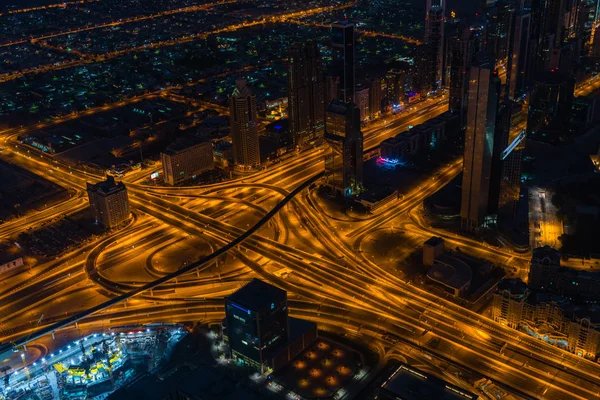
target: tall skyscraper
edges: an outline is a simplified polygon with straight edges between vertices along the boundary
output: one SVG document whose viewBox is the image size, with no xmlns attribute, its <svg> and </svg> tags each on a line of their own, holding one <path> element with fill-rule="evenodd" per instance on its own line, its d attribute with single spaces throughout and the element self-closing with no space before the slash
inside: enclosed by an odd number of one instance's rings
<svg viewBox="0 0 600 400">
<path fill-rule="evenodd" d="M 433 5 L 427 9 L 426 22 L 426 27 L 424 49 L 424 67 L 421 72 L 424 76 L 422 80 L 423 87 L 421 91 L 426 93 L 428 90 L 435 90 L 441 85 L 443 70 L 444 29 L 444 9 L 442 5 Z"/>
<path fill-rule="evenodd" d="M 229 346 L 233 357 L 242 361 L 264 372 L 269 366 L 270 360 L 288 339 L 289 335 L 288 320 L 287 293 L 283 290 L 257 279 L 254 279 L 226 298 L 226 304 L 225 308 Z"/>
<path fill-rule="evenodd" d="M 508 149 L 503 152 L 502 167 L 501 173 L 500 188 L 498 203 L 498 216 L 499 220 L 510 221 L 516 216 L 517 206 L 520 196 L 522 165 L 523 156 L 526 140 L 525 131 L 521 131 L 516 137 L 512 138 Z"/>
<path fill-rule="evenodd" d="M 233 158 L 235 167 L 242 170 L 252 170 L 260 165 L 259 137 L 258 132 L 258 121 L 256 107 L 256 98 L 250 91 L 245 80 L 241 79 L 236 81 L 236 87 L 229 99 L 230 105 L 230 125 L 233 150 Z"/>
<path fill-rule="evenodd" d="M 524 94 L 527 88 L 527 68 L 529 67 L 530 47 L 531 12 L 527 8 L 516 9 L 514 16 L 514 21 L 512 25 L 512 31 L 510 35 L 510 42 L 507 66 L 507 90 L 508 96 L 511 100 L 515 100 Z"/>
<path fill-rule="evenodd" d="M 112 176 L 107 176 L 106 180 L 95 184 L 87 183 L 87 190 L 90 207 L 93 217 L 97 223 L 106 228 L 113 229 L 129 219 L 129 210 L 127 190 L 123 182 L 116 183 Z"/>
<path fill-rule="evenodd" d="M 352 102 L 355 88 L 355 42 L 354 24 L 345 20 L 332 25 L 332 75 L 340 78 L 340 85 L 338 99 L 344 102 Z"/>
<path fill-rule="evenodd" d="M 450 68 L 449 89 L 449 109 L 460 115 L 461 126 L 465 124 L 466 119 L 467 103 L 469 80 L 469 70 L 474 63 L 479 53 L 483 51 L 485 44 L 484 27 L 478 24 L 467 26 L 460 24 L 458 27 L 458 32 L 449 39 L 448 46 Z"/>
<path fill-rule="evenodd" d="M 498 83 L 492 72 L 492 68 L 489 63 L 481 61 L 475 66 L 471 67 L 469 77 L 469 90 L 463 169 L 461 213 L 461 226 L 465 229 L 475 231 L 483 223 L 488 210 L 488 206 L 495 128 L 498 97 Z"/>
<path fill-rule="evenodd" d="M 288 67 L 288 107 L 290 131 L 294 145 L 298 148 L 302 147 L 309 141 L 323 135 L 325 100 L 322 60 L 316 41 L 292 45 L 290 52 Z"/>
<path fill-rule="evenodd" d="M 498 106 L 497 111 L 495 128 L 494 133 L 494 140 L 490 176 L 490 183 L 488 205 L 488 214 L 497 214 L 500 193 L 500 187 L 502 168 L 503 164 L 502 153 L 508 146 L 509 135 L 511 126 L 512 103 L 508 101 L 502 101 Z"/>
<path fill-rule="evenodd" d="M 352 103 L 346 103 L 339 101 L 333 101 L 329 106 L 326 113 L 325 138 L 327 142 L 325 152 L 325 171 L 326 185 L 343 195 L 347 197 L 357 194 L 362 190 L 363 168 L 363 138 L 360 126 L 360 110 Z"/>
<path fill-rule="evenodd" d="M 503 61 L 507 60 L 509 52 L 511 34 L 514 21 L 515 8 L 511 0 L 500 0 L 496 2 L 497 16 L 494 35 L 495 37 L 495 41 L 493 49 L 496 61 Z"/>
</svg>

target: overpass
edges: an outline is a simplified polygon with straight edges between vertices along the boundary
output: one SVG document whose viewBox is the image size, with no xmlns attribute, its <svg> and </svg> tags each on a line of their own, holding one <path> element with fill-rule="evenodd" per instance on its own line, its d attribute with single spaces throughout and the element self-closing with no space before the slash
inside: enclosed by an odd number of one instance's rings
<svg viewBox="0 0 600 400">
<path fill-rule="evenodd" d="M 247 239 L 261 228 L 298 194 L 323 176 L 323 172 L 321 172 L 310 178 L 297 187 L 284 198 L 253 226 L 235 239 L 214 252 L 174 272 L 126 293 L 122 294 L 89 309 L 78 313 L 41 329 L 24 338 L 18 339 L 11 343 L 5 343 L 0 346 L 0 359 L 5 359 L 8 352 L 12 352 L 14 346 L 20 347 L 32 341 L 52 333 L 59 329 L 66 327 L 97 312 L 112 306 L 161 285 L 195 269 L 227 252 Z"/>
</svg>

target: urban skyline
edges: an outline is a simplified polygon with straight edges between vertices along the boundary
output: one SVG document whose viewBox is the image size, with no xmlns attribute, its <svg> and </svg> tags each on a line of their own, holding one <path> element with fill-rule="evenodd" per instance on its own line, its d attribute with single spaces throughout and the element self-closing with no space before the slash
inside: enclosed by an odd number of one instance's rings
<svg viewBox="0 0 600 400">
<path fill-rule="evenodd" d="M 309 2 L 248 0 L 81 0 L 62 2 L 36 0 L 27 5 L 14 2 L 0 5 L 0 351 L 0 399 L 308 399 L 425 399 L 588 399 L 600 397 L 600 256 L 600 96 L 600 25 L 597 0 L 496 0 L 457 5 L 443 0 L 317 0 Z"/>
</svg>

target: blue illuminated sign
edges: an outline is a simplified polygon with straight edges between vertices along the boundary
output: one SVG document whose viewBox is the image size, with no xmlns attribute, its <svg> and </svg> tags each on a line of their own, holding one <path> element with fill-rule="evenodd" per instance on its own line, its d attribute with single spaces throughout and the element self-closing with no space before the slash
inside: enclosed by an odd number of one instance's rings
<svg viewBox="0 0 600 400">
<path fill-rule="evenodd" d="M 249 316 L 250 314 L 250 310 L 248 310 L 244 308 L 233 303 L 231 303 L 232 306 L 248 314 Z"/>
</svg>

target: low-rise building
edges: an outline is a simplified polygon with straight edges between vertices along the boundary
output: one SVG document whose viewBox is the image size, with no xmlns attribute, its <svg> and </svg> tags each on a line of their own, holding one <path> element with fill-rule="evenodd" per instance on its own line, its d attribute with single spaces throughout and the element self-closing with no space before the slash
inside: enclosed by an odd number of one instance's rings
<svg viewBox="0 0 600 400">
<path fill-rule="evenodd" d="M 556 250 L 548 246 L 534 249 L 528 279 L 528 284 L 531 289 L 548 291 L 552 293 L 571 298 L 577 298 L 582 301 L 587 302 L 597 302 L 600 298 L 600 272 L 592 271 L 577 270 L 561 266 L 560 261 L 560 253 Z"/>
<path fill-rule="evenodd" d="M 424 243 L 423 254 L 423 264 L 427 266 L 432 266 L 434 263 L 436 258 L 443 254 L 445 251 L 444 239 L 437 237 L 432 237 Z"/>
<path fill-rule="evenodd" d="M 545 291 L 530 290 L 525 283 L 518 279 L 500 281 L 493 296 L 492 317 L 495 321 L 507 326 L 524 331 L 551 344 L 556 345 L 581 356 L 595 358 L 600 350 L 600 309 L 595 305 L 584 304 L 586 305 L 577 304 L 562 296 Z"/>
</svg>

